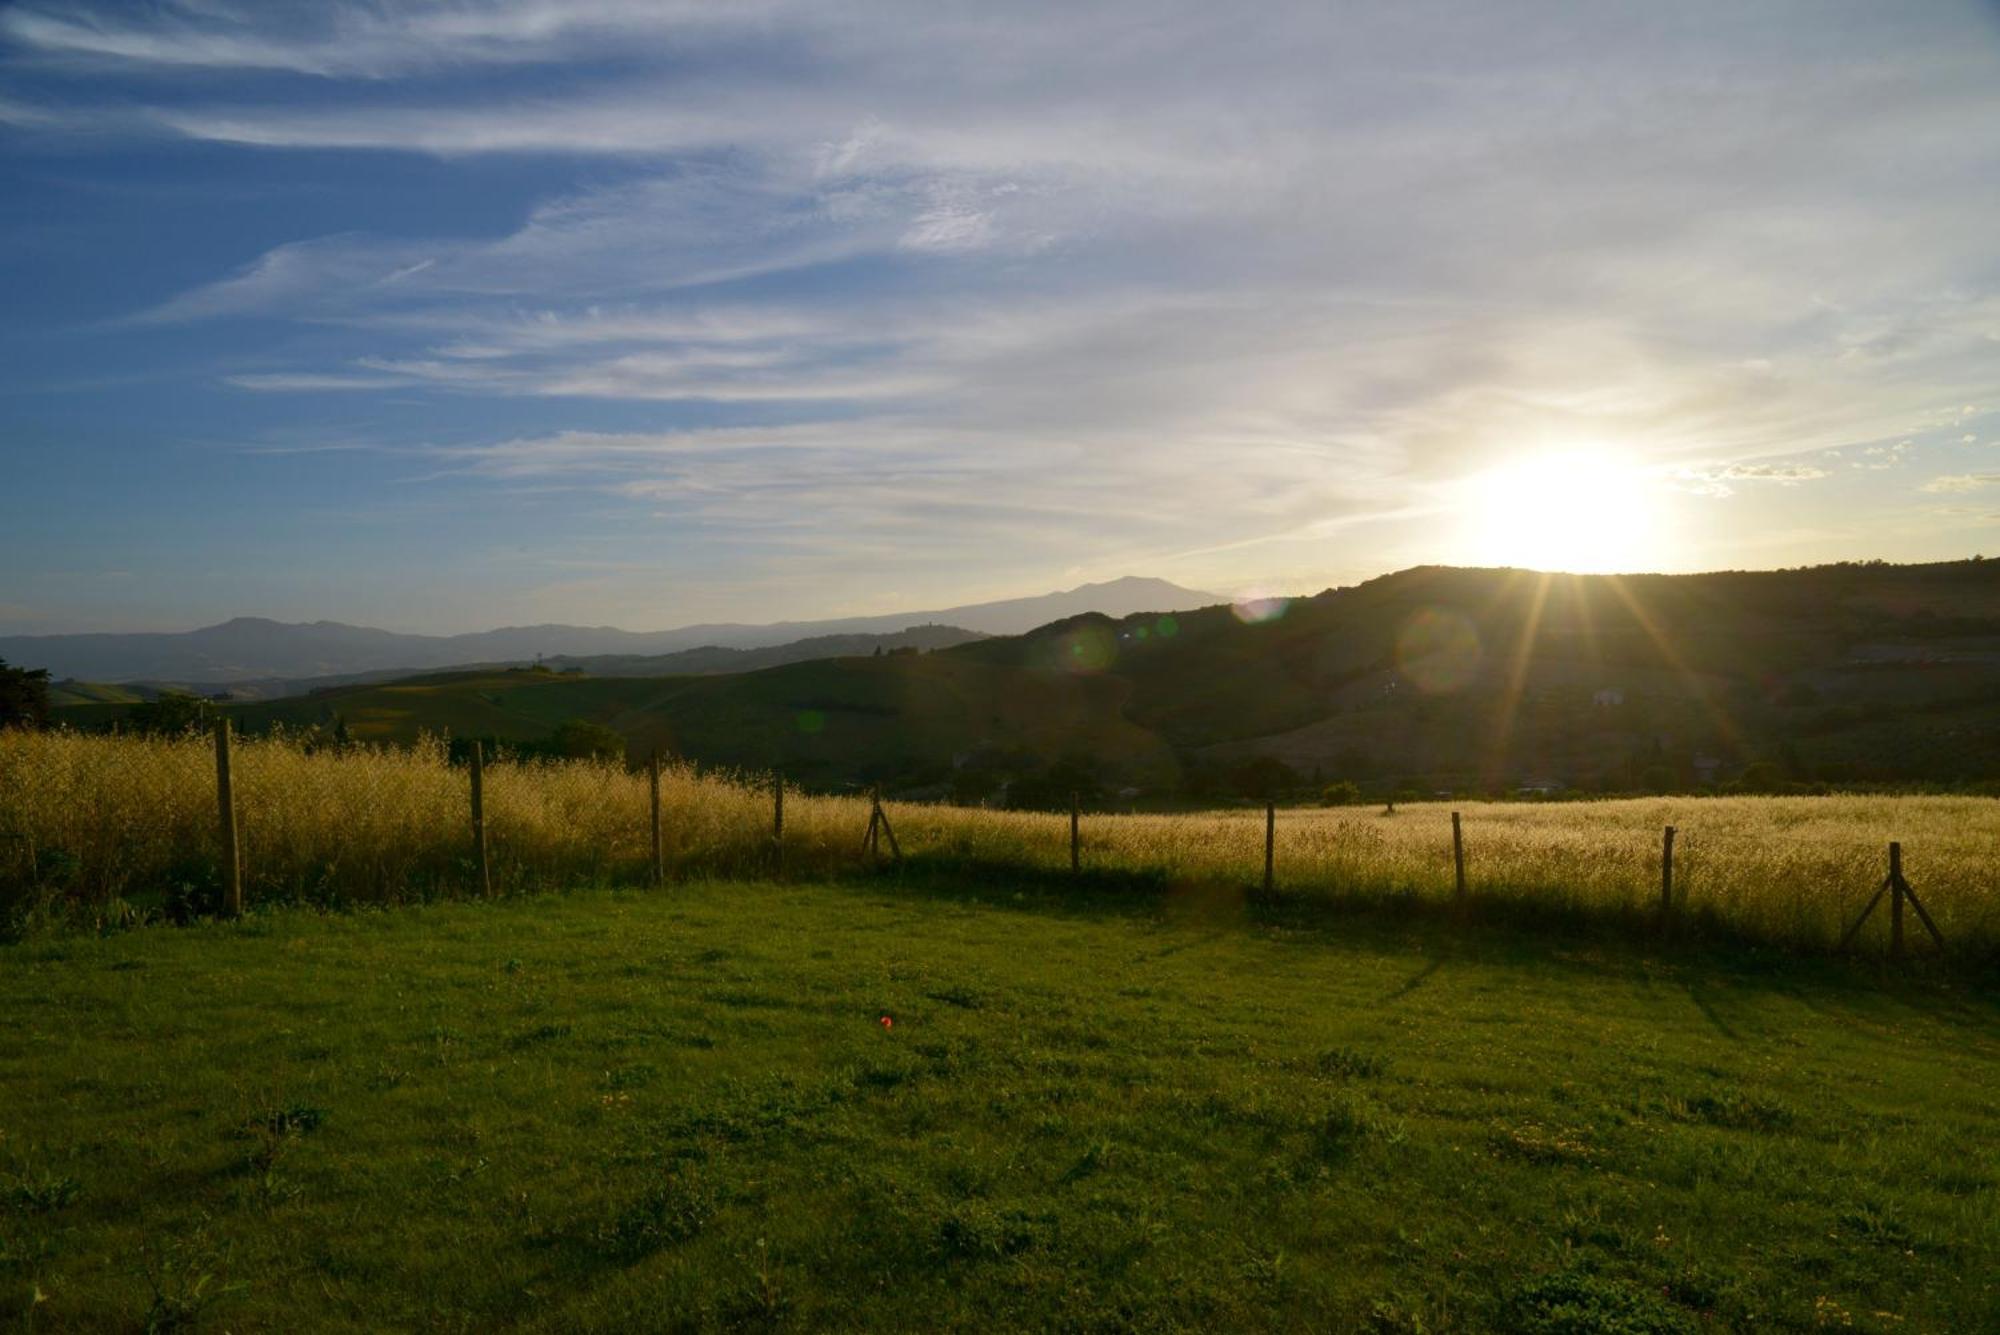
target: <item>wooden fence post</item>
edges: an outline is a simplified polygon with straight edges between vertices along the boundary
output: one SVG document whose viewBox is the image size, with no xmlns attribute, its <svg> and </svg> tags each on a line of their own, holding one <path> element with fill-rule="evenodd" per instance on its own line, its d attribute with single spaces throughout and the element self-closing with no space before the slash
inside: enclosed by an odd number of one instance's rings
<svg viewBox="0 0 2000 1335">
<path fill-rule="evenodd" d="M 1267 798 L 1264 855 L 1263 889 L 1265 896 L 1271 896 L 1274 890 L 1275 814 L 1275 801 Z"/>
<path fill-rule="evenodd" d="M 470 743 L 470 789 L 472 828 L 479 886 L 482 897 L 490 897 L 492 893 L 484 808 L 483 779 L 483 744 L 476 740 Z"/>
<path fill-rule="evenodd" d="M 1071 795 L 1070 812 L 1070 863 L 1072 874 L 1080 874 L 1080 797 L 1074 790 Z"/>
<path fill-rule="evenodd" d="M 1903 953 L 1903 908 L 1906 901 L 1915 912 L 1941 952 L 1946 948 L 1942 935 L 1903 874 L 1900 842 L 1892 841 L 1889 845 L 1889 873 L 1857 918 L 1842 936 L 1836 950 L 1843 951 L 1852 943 L 1885 894 L 1891 897 L 1890 921 L 1892 957 L 1900 959 Z"/>
<path fill-rule="evenodd" d="M 233 790 L 231 742 L 231 728 L 228 718 L 216 719 L 215 735 L 218 812 L 223 878 L 223 913 L 230 917 L 240 916 L 242 909 L 242 890 L 239 836 Z"/>
<path fill-rule="evenodd" d="M 649 759 L 649 780 L 651 867 L 652 884 L 656 889 L 664 885 L 664 869 L 661 804 L 661 773 L 659 752 L 655 749 Z"/>
<path fill-rule="evenodd" d="M 773 776 L 773 787 L 774 855 L 778 873 L 782 875 L 784 864 L 784 846 L 783 841 L 784 819 L 784 781 L 782 770 L 777 770 Z"/>
<path fill-rule="evenodd" d="M 1661 906 L 1663 915 L 1671 914 L 1673 910 L 1673 857 L 1676 834 L 1676 826 L 1666 825 L 1664 831 L 1662 861 Z"/>
<path fill-rule="evenodd" d="M 1905 883 L 1902 871 L 1901 847 L 1899 842 L 1891 841 L 1889 845 L 1889 877 L 1891 893 L 1891 958 L 1901 960 L 1904 949 L 1904 911 Z"/>
<path fill-rule="evenodd" d="M 1455 899 L 1461 903 L 1466 899 L 1467 889 L 1460 812 L 1454 811 L 1451 816 L 1455 881 Z"/>
</svg>

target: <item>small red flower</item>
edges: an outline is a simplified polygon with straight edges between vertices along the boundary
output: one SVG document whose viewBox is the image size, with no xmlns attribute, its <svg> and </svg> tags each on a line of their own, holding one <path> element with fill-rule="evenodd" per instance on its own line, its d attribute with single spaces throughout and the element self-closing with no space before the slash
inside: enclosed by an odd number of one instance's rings
<svg viewBox="0 0 2000 1335">
<path fill-rule="evenodd" d="M 880 1015 L 879 1023 L 885 1030 L 893 1028 L 893 1020 L 891 1016 L 887 1014 Z"/>
</svg>

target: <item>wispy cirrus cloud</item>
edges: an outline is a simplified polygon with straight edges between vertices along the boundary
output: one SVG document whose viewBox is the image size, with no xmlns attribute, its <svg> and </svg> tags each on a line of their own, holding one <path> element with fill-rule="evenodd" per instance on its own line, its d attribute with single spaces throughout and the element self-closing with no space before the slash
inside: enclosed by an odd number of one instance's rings
<svg viewBox="0 0 2000 1335">
<path fill-rule="evenodd" d="M 113 332 L 218 349 L 203 380 L 259 399 L 325 394 L 329 412 L 411 424 L 403 460 L 420 459 L 426 484 L 563 488 L 619 514 L 671 509 L 677 530 L 715 543 L 778 530 L 829 555 L 861 550 L 863 525 L 935 552 L 1031 534 L 1044 565 L 1168 562 L 1189 582 L 1228 587 L 1270 567 L 1359 573 L 1419 544 L 1447 480 L 1544 447 L 1609 449 L 1679 486 L 1676 505 L 1735 492 L 1734 508 L 1842 504 L 1878 471 L 1922 466 L 1940 492 L 1987 473 L 1965 437 L 1992 391 L 2000 309 L 1990 269 L 1990 219 L 2000 213 L 2000 88 L 1991 77 L 1991 33 L 1963 15 L 1852 4 L 1547 7 L 1271 5 L 1254 21 L 1192 1 L 994 7 L 509 1 L 291 7 L 206 0 L 128 7 L 28 2 L 0 14 L 10 67 L 28 76 L 0 119 L 53 154 L 79 134 L 194 161 L 391 182 L 382 204 L 329 218 L 295 207 L 175 276 Z"/>
<path fill-rule="evenodd" d="M 419 1 L 385 8 L 347 3 L 298 6 L 232 3 L 227 0 L 166 0 L 143 9 L 105 4 L 21 4 L 0 15 L 0 31 L 19 43 L 56 56 L 156 69 L 279 71 L 332 78 L 380 79 L 446 65 L 543 63 L 602 43 L 675 36 L 685 39 L 757 21 L 778 7 L 749 0 L 727 5 L 640 0 L 524 0 L 487 6 Z"/>
</svg>

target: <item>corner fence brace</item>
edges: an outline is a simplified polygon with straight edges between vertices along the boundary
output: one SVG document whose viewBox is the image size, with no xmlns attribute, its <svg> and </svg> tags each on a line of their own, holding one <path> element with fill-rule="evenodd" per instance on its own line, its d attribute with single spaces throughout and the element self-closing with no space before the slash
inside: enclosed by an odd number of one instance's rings
<svg viewBox="0 0 2000 1335">
<path fill-rule="evenodd" d="M 867 831 L 864 836 L 863 847 L 872 860 L 879 860 L 881 837 L 886 836 L 889 842 L 892 861 L 900 863 L 902 859 L 899 843 L 880 800 L 879 789 L 871 793 L 871 814 Z"/>
<path fill-rule="evenodd" d="M 1836 949 L 1844 952 L 1855 939 L 1885 894 L 1891 895 L 1891 955 L 1899 960 L 1903 954 L 1903 906 L 1906 901 L 1914 910 L 1940 951 L 1945 951 L 1945 942 L 1940 932 L 1903 874 L 1900 842 L 1889 843 L 1889 872 L 1859 916 L 1844 935 Z"/>
</svg>

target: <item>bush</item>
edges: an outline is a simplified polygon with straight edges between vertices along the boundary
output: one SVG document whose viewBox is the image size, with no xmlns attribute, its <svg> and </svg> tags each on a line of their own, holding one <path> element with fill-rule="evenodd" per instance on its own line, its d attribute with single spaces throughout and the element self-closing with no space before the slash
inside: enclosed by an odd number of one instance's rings
<svg viewBox="0 0 2000 1335">
<path fill-rule="evenodd" d="M 1350 780 L 1341 780 L 1325 786 L 1321 793 L 1321 805 L 1330 807 L 1356 805 L 1362 801 L 1362 793 L 1357 784 Z"/>
</svg>

